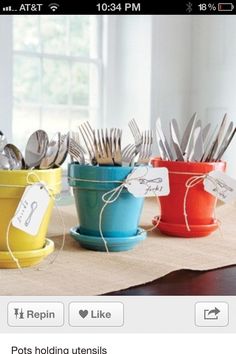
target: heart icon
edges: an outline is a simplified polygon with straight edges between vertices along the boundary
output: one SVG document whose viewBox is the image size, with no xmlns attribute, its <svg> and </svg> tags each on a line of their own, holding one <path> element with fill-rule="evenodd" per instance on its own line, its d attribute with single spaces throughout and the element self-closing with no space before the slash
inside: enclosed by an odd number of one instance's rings
<svg viewBox="0 0 236 354">
<path fill-rule="evenodd" d="M 80 310 L 79 313 L 80 316 L 84 319 L 88 314 L 88 310 Z"/>
</svg>

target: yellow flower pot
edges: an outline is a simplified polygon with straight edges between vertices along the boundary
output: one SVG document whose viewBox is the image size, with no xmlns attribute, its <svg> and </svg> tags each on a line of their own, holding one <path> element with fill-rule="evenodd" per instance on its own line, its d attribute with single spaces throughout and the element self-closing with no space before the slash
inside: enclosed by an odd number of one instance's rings
<svg viewBox="0 0 236 354">
<path fill-rule="evenodd" d="M 0 269 L 1 267 L 1 255 L 6 252 L 8 253 L 7 242 L 7 229 L 12 218 L 15 212 L 26 187 L 30 184 L 41 181 L 45 183 L 53 196 L 60 193 L 61 187 L 61 168 L 54 168 L 56 169 L 40 170 L 17 170 L 7 171 L 9 170 L 0 171 Z M 16 228 L 12 224 L 9 230 L 9 245 L 12 252 L 24 252 L 44 249 L 46 244 L 46 234 L 47 232 L 52 210 L 54 205 L 54 198 L 52 197 L 50 200 L 48 207 L 37 234 L 33 236 Z M 3 258 L 7 257 L 6 253 Z"/>
</svg>

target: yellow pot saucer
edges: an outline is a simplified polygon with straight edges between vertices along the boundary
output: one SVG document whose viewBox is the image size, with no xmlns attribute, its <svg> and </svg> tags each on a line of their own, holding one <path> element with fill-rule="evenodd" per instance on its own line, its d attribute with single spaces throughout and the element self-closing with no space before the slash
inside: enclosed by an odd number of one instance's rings
<svg viewBox="0 0 236 354">
<path fill-rule="evenodd" d="M 52 240 L 46 239 L 46 241 L 45 246 L 41 249 L 37 250 L 25 251 L 19 251 L 13 252 L 14 256 L 19 260 L 19 263 L 21 267 L 29 267 L 37 264 L 41 262 L 43 259 L 54 251 L 54 243 Z M 12 258 L 9 252 L 4 251 L 0 251 L 0 268 L 3 269 L 10 269 L 17 268 L 17 264 L 15 262 Z"/>
</svg>

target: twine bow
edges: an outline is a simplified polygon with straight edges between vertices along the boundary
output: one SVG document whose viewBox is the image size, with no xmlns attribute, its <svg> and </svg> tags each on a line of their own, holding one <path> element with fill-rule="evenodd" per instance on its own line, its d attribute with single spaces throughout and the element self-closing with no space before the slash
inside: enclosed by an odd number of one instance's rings
<svg viewBox="0 0 236 354">
<path fill-rule="evenodd" d="M 1 184 L 0 187 L 9 187 L 22 188 L 26 188 L 26 187 L 34 184 L 37 183 L 41 184 L 44 189 L 46 190 L 49 195 L 55 202 L 56 209 L 58 213 L 63 229 L 63 235 L 62 244 L 60 248 L 55 256 L 50 262 L 49 264 L 53 264 L 54 263 L 56 259 L 64 248 L 65 243 L 66 231 L 64 220 L 59 209 L 57 205 L 57 201 L 60 201 L 60 196 L 58 199 L 54 196 L 53 191 L 54 193 L 54 187 L 46 184 L 45 182 L 40 180 L 39 176 L 35 172 L 31 171 L 33 172 L 28 173 L 26 177 L 26 185 L 7 185 Z M 9 241 L 10 228 L 15 215 L 14 215 L 9 222 L 7 227 L 6 236 L 6 243 L 7 249 L 12 259 L 16 264 L 18 269 L 22 272 L 23 272 L 18 259 L 15 257 L 14 253 L 11 249 Z M 36 177 L 36 181 L 29 180 L 32 176 Z M 42 270 L 42 268 L 37 268 L 37 270 Z"/>
<path fill-rule="evenodd" d="M 109 249 L 108 248 L 106 239 L 103 234 L 102 227 L 102 221 L 103 213 L 107 205 L 110 204 L 114 203 L 119 197 L 125 187 L 125 182 L 126 184 L 125 180 L 121 185 L 107 192 L 102 195 L 102 200 L 104 203 L 99 215 L 99 231 L 105 247 L 107 253 L 109 253 Z"/>
<path fill-rule="evenodd" d="M 188 194 L 190 189 L 194 187 L 200 183 L 202 183 L 205 179 L 209 179 L 215 186 L 218 193 L 218 185 L 214 178 L 213 178 L 208 174 L 203 174 L 201 175 L 194 175 L 187 180 L 185 184 L 186 188 L 185 195 L 184 193 L 183 208 L 183 212 L 185 220 L 185 224 L 188 231 L 191 231 L 188 220 L 187 207 L 187 200 Z M 222 233 L 220 228 L 219 221 L 216 219 L 220 232 Z M 215 212 L 215 205 L 214 207 L 214 214 Z M 217 203 L 217 199 L 216 197 L 216 201 Z M 177 171 L 176 174 L 178 174 Z M 185 173 L 188 174 L 190 173 Z"/>
<path fill-rule="evenodd" d="M 79 178 L 69 177 L 67 178 L 72 181 L 87 182 L 102 184 L 110 184 L 119 183 L 120 185 L 106 192 L 102 195 L 102 200 L 104 204 L 101 209 L 99 215 L 99 232 L 105 247 L 106 252 L 109 253 L 109 251 L 106 238 L 104 236 L 102 228 L 103 213 L 107 205 L 114 203 L 120 196 L 120 195 L 125 187 L 126 188 L 127 183 L 132 181 L 134 180 L 138 180 L 141 178 L 139 177 L 127 178 L 124 180 L 115 180 L 111 181 L 111 180 L 107 181 L 103 180 L 104 181 L 94 180 L 83 179 Z M 160 217 L 159 217 L 155 226 L 149 229 L 146 229 L 138 233 L 140 234 L 154 230 L 157 226 L 160 220 Z"/>
</svg>

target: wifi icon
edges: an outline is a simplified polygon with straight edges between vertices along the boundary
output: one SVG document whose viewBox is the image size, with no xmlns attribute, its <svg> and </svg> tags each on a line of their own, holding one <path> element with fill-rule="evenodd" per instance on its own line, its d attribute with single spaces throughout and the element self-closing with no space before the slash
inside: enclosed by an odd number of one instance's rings
<svg viewBox="0 0 236 354">
<path fill-rule="evenodd" d="M 54 12 L 59 8 L 59 4 L 56 3 L 52 3 L 47 6 Z"/>
</svg>

